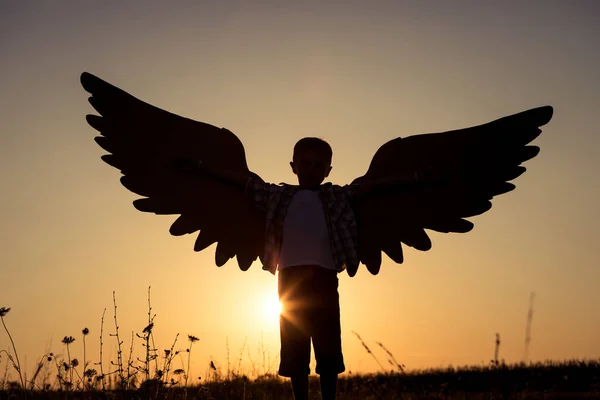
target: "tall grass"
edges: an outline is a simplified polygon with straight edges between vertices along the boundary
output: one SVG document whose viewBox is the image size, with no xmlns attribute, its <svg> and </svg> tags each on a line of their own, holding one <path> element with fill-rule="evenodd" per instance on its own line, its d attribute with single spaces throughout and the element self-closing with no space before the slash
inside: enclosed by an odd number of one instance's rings
<svg viewBox="0 0 600 400">
<path fill-rule="evenodd" d="M 66 347 L 65 356 L 56 355 L 52 353 L 43 356 L 37 364 L 31 379 L 27 380 L 19 359 L 16 345 L 4 319 L 11 309 L 4 307 L 0 308 L 0 317 L 5 331 L 10 340 L 12 353 L 2 348 L 0 352 L 0 364 L 5 357 L 4 376 L 0 378 L 0 392 L 9 388 L 17 388 L 23 392 L 46 391 L 50 390 L 65 393 L 72 392 L 124 390 L 137 390 L 144 386 L 158 388 L 158 394 L 164 395 L 171 387 L 186 386 L 194 381 L 190 379 L 192 344 L 199 340 L 196 336 L 188 335 L 189 346 L 185 349 L 175 349 L 178 333 L 169 350 L 165 348 L 163 360 L 159 360 L 159 350 L 155 347 L 153 332 L 155 315 L 153 315 L 149 287 L 148 292 L 148 325 L 139 333 L 132 332 L 128 358 L 126 359 L 123 348 L 125 344 L 120 331 L 117 311 L 118 307 L 116 293 L 113 291 L 113 309 L 114 331 L 109 333 L 109 337 L 114 337 L 117 343 L 116 352 L 109 360 L 110 369 L 106 371 L 104 346 L 106 309 L 101 313 L 99 359 L 93 365 L 100 369 L 100 373 L 94 368 L 89 368 L 92 363 L 87 354 L 86 339 L 90 332 L 87 327 L 82 329 L 83 366 L 72 353 L 77 338 L 65 335 L 61 342 Z M 172 372 L 172 361 L 183 351 L 187 353 L 187 368 Z M 133 358 L 134 341 L 141 341 L 145 349 L 143 358 Z M 41 373 L 44 369 L 51 370 L 55 378 L 51 383 L 46 382 L 48 374 L 42 378 Z M 18 381 L 10 381 L 10 370 L 14 370 L 18 375 Z M 178 375 L 184 376 L 183 381 Z"/>
<path fill-rule="evenodd" d="M 261 342 L 258 350 L 260 363 L 255 363 L 245 340 L 236 365 L 227 357 L 227 370 L 225 374 L 215 361 L 210 361 L 204 381 L 199 381 L 192 372 L 192 348 L 201 339 L 192 335 L 187 336 L 187 347 L 177 349 L 179 333 L 175 336 L 170 348 L 159 351 L 154 342 L 155 319 L 150 300 L 150 288 L 148 288 L 148 325 L 139 333 L 132 332 L 128 360 L 124 358 L 118 324 L 116 295 L 113 291 L 114 331 L 108 334 L 117 340 L 117 352 L 108 358 L 111 368 L 106 369 L 103 360 L 106 356 L 103 349 L 105 331 L 104 322 L 106 308 L 102 313 L 99 338 L 100 342 L 99 360 L 95 363 L 89 359 L 86 350 L 86 340 L 90 333 L 88 327 L 81 330 L 83 365 L 76 356 L 77 342 L 74 336 L 65 336 L 61 342 L 66 348 L 66 357 L 49 353 L 40 358 L 30 379 L 26 377 L 17 354 L 17 348 L 5 320 L 10 308 L 0 308 L 0 318 L 11 345 L 11 350 L 0 349 L 0 364 L 4 362 L 4 373 L 0 380 L 0 398 L 67 399 L 91 398 L 108 399 L 223 399 L 293 399 L 289 383 L 275 375 L 270 354 Z M 600 398 L 600 360 L 576 360 L 560 363 L 552 362 L 508 365 L 498 360 L 500 339 L 498 334 L 493 359 L 488 366 L 417 370 L 408 370 L 383 343 L 376 341 L 377 348 L 372 348 L 358 333 L 353 332 L 365 350 L 379 366 L 380 372 L 376 374 L 347 374 L 340 378 L 338 386 L 339 399 L 424 399 L 435 398 L 446 399 L 471 398 L 536 398 L 536 393 L 545 396 L 549 393 L 582 393 Z M 242 374 L 241 366 L 245 350 L 251 363 L 254 380 Z M 133 358 L 133 341 L 141 341 L 145 349 L 143 358 Z M 311 378 L 311 393 L 318 394 L 318 380 Z M 10 370 L 17 371 L 18 380 L 10 380 Z M 181 358 L 181 368 L 173 368 L 175 358 Z M 374 350 L 382 352 L 387 359 L 386 365 Z M 98 366 L 99 372 L 89 366 Z M 188 356 L 184 363 L 183 353 Z"/>
<path fill-rule="evenodd" d="M 15 357 L 13 359 L 12 355 L 4 350 L 2 350 L 7 356 L 10 362 L 12 363 L 13 367 L 18 373 L 21 385 L 21 388 L 25 388 L 25 385 L 20 361 L 18 356 L 16 347 L 13 339 L 11 334 L 6 325 L 4 317 L 7 315 L 11 308 L 3 307 L 0 310 L 0 319 L 5 330 L 10 340 Z"/>
</svg>

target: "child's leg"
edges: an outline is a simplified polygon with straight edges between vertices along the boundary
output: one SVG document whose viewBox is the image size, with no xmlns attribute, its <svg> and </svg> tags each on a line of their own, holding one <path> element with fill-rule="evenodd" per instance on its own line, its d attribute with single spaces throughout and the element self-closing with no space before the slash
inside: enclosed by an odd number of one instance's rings
<svg viewBox="0 0 600 400">
<path fill-rule="evenodd" d="M 310 336 L 307 331 L 306 312 L 305 306 L 306 276 L 305 268 L 299 267 L 291 267 L 279 271 L 279 296 L 283 306 L 283 310 L 280 316 L 280 327 L 281 349 L 279 375 L 291 378 L 294 395 L 296 400 L 308 400 L 308 381 L 310 358 Z"/>
<path fill-rule="evenodd" d="M 295 377 L 308 376 L 310 372 L 309 363 L 310 365 L 310 337 L 306 335 L 303 331 L 296 326 L 296 319 L 287 315 L 280 315 L 280 333 L 281 345 L 280 360 L 279 375 L 292 378 Z"/>
<path fill-rule="evenodd" d="M 292 387 L 294 395 L 294 400 L 308 400 L 309 386 L 309 382 L 308 375 L 300 375 L 291 377 Z"/>
<path fill-rule="evenodd" d="M 321 390 L 322 400 L 335 400 L 336 398 L 337 384 L 338 374 L 320 374 L 320 386 Z"/>
<path fill-rule="evenodd" d="M 311 330 L 317 363 L 316 371 L 320 376 L 321 391 L 323 400 L 334 400 L 336 397 L 337 381 L 338 374 L 344 372 L 345 368 L 343 359 L 341 343 L 341 331 L 338 288 L 338 281 L 337 274 L 331 272 L 323 269 L 319 282 L 314 285 L 319 287 L 317 308 L 314 311 Z"/>
</svg>

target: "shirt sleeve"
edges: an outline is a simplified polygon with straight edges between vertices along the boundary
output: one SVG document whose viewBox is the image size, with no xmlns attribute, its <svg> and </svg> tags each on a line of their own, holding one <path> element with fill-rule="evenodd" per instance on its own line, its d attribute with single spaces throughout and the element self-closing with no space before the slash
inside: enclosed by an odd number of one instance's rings
<svg viewBox="0 0 600 400">
<path fill-rule="evenodd" d="M 274 202 L 280 196 L 283 191 L 283 186 L 265 182 L 261 179 L 256 177 L 250 177 L 247 182 L 246 187 L 246 194 L 255 207 L 265 210 L 268 210 L 269 204 Z"/>
<path fill-rule="evenodd" d="M 357 184 L 348 184 L 341 187 L 341 188 L 343 192 L 347 198 L 352 199 L 356 197 L 358 193 L 359 189 L 359 185 Z"/>
</svg>

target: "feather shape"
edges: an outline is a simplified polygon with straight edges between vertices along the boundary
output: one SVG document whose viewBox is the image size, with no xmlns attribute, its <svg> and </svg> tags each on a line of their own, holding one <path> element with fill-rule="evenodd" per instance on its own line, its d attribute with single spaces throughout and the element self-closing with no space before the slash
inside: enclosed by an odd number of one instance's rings
<svg viewBox="0 0 600 400">
<path fill-rule="evenodd" d="M 180 215 L 171 227 L 170 233 L 177 236 L 200 231 L 194 247 L 197 252 L 219 241 L 215 257 L 218 265 L 222 265 L 236 255 L 241 269 L 246 270 L 264 249 L 264 225 L 256 210 L 248 207 L 243 191 L 233 189 L 227 184 L 206 176 L 173 167 L 183 160 L 190 160 L 193 164 L 200 160 L 207 165 L 252 175 L 248 168 L 242 143 L 231 131 L 176 115 L 146 103 L 89 73 L 82 73 L 81 80 L 82 87 L 91 94 L 89 102 L 100 115 L 87 115 L 86 119 L 89 125 L 102 134 L 94 140 L 103 149 L 111 153 L 100 156 L 103 161 L 122 172 L 121 183 L 129 190 L 143 197 L 134 201 L 134 207 L 143 212 Z M 226 235 L 234 230 L 236 235 Z"/>
<path fill-rule="evenodd" d="M 358 226 L 360 259 L 370 272 L 377 274 L 380 268 L 381 250 L 397 263 L 403 263 L 404 257 L 400 245 L 389 240 L 397 236 L 403 244 L 425 252 L 433 246 L 425 229 L 441 232 L 466 233 L 473 229 L 473 223 L 465 219 L 487 212 L 492 207 L 491 198 L 515 190 L 515 183 L 509 183 L 527 171 L 521 164 L 537 156 L 540 148 L 529 144 L 542 133 L 540 127 L 549 122 L 553 113 L 552 107 L 545 106 L 504 117 L 486 124 L 447 132 L 423 134 L 393 139 L 381 146 L 374 156 L 366 174 L 353 181 L 358 184 L 365 181 L 394 181 L 400 177 L 423 176 L 423 180 L 399 182 L 397 187 L 374 191 L 371 195 L 359 198 L 354 206 Z M 353 275 L 357 271 L 348 271 Z"/>
</svg>

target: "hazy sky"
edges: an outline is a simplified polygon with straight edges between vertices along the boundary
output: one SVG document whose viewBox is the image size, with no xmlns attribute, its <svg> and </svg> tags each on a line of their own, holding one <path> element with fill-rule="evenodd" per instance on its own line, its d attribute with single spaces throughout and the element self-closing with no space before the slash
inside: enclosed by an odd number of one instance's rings
<svg viewBox="0 0 600 400">
<path fill-rule="evenodd" d="M 511 362 L 523 359 L 526 318 L 530 292 L 536 292 L 530 359 L 600 358 L 600 258 L 598 254 L 599 138 L 596 120 L 600 103 L 600 7 L 596 1 L 449 1 L 441 1 L 338 2 L 323 6 L 320 1 L 288 2 L 175 2 L 25 2 L 0 2 L 0 264 L 1 268 L 0 307 L 13 307 L 5 318 L 29 372 L 45 351 L 65 352 L 60 340 L 65 334 L 77 337 L 72 349 L 81 360 L 81 329 L 89 327 L 88 358 L 97 361 L 100 320 L 105 307 L 105 351 L 114 360 L 112 292 L 117 292 L 120 333 L 128 347 L 132 330 L 140 334 L 147 322 L 147 288 L 152 285 L 156 343 L 161 350 L 170 346 L 177 332 L 201 338 L 194 346 L 194 375 L 204 376 L 209 359 L 227 369 L 227 339 L 232 364 L 237 364 L 245 340 L 242 368 L 276 368 L 279 343 L 277 316 L 264 313 L 265 304 L 276 299 L 276 278 L 255 264 L 243 274 L 232 261 L 219 270 L 214 265 L 214 246 L 200 254 L 192 251 L 194 237 L 174 238 L 167 231 L 174 218 L 139 213 L 130 203 L 136 197 L 119 184 L 119 172 L 103 163 L 84 114 L 93 112 L 79 83 L 80 72 L 89 71 L 158 107 L 233 130 L 244 143 L 249 167 L 268 181 L 296 183 L 288 164 L 294 142 L 304 136 L 324 136 L 334 147 L 332 182 L 343 184 L 364 173 L 376 149 L 391 138 L 472 126 L 546 103 L 555 106 L 555 116 L 535 143 L 541 147 L 540 155 L 526 164 L 528 172 L 516 180 L 517 190 L 494 200 L 491 212 L 473 219 L 476 229 L 465 235 L 432 234 L 433 249 L 426 253 L 407 250 L 403 266 L 384 258 L 381 274 L 372 277 L 363 266 L 355 278 L 340 274 L 343 341 L 347 369 L 356 372 L 375 371 L 379 368 L 350 331 L 356 331 L 374 348 L 379 340 L 408 368 L 488 363 L 493 355 L 496 331 L 502 336 L 500 356 Z M 8 337 L 0 331 L 0 349 L 9 349 Z M 261 345 L 268 355 L 263 363 Z M 186 348 L 184 339 L 175 347 Z"/>
</svg>

